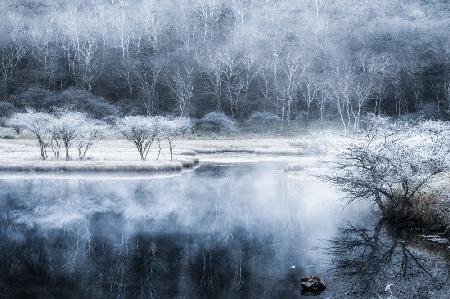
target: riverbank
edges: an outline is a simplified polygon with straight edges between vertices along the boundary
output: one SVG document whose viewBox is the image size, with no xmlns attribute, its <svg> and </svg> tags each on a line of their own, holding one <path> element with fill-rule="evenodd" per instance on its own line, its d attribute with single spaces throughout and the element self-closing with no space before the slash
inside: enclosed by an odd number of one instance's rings
<svg viewBox="0 0 450 299">
<path fill-rule="evenodd" d="M 169 172 L 180 171 L 185 168 L 191 168 L 198 164 L 199 160 L 195 158 L 190 159 L 173 161 L 153 161 L 149 162 L 143 161 L 58 161 L 36 161 L 14 162 L 4 163 L 0 165 L 0 171 L 5 172 L 26 172 L 30 171 L 37 172 Z"/>
<path fill-rule="evenodd" d="M 325 155 L 328 150 L 327 144 L 321 141 L 321 137 L 311 136 L 301 136 L 297 138 L 224 138 L 208 139 L 202 138 L 177 140 L 175 144 L 173 160 L 170 160 L 170 155 L 166 144 L 162 143 L 162 148 L 160 154 L 156 143 L 152 148 L 146 161 L 141 161 L 136 149 L 132 143 L 123 140 L 113 139 L 102 140 L 93 146 L 89 151 L 86 160 L 78 160 L 75 148 L 70 151 L 71 161 L 66 161 L 62 159 L 56 160 L 49 149 L 48 154 L 49 158 L 44 161 L 40 159 L 39 149 L 35 140 L 28 136 L 20 136 L 20 138 L 8 139 L 0 139 L 0 171 L 7 172 L 25 172 L 29 171 L 40 172 L 113 172 L 117 171 L 124 172 L 161 172 L 180 171 L 187 168 L 191 168 L 198 164 L 202 158 L 214 156 L 218 154 L 231 154 L 251 156 L 292 157 L 299 157 L 315 155 Z M 327 134 L 328 143 L 335 142 L 342 137 Z M 235 161 L 230 156 L 230 162 Z"/>
</svg>

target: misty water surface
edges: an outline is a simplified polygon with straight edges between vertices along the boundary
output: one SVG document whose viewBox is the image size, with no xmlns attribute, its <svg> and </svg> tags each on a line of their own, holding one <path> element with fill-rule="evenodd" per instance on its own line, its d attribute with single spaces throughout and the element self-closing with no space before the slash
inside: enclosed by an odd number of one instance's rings
<svg viewBox="0 0 450 299">
<path fill-rule="evenodd" d="M 116 177 L 32 177 L 0 180 L 1 227 L 0 290 L 4 298 L 300 298 L 299 279 L 305 275 L 321 275 L 329 287 L 321 298 L 375 298 L 388 296 L 384 289 L 387 284 L 394 283 L 393 292 L 399 298 L 440 298 L 448 294 L 448 263 L 443 257 L 421 251 L 385 228 L 367 205 L 353 205 L 345 208 L 336 190 L 304 172 L 290 173 L 282 170 L 286 165 L 282 162 L 233 164 L 209 164 L 179 175 L 128 179 Z"/>
</svg>

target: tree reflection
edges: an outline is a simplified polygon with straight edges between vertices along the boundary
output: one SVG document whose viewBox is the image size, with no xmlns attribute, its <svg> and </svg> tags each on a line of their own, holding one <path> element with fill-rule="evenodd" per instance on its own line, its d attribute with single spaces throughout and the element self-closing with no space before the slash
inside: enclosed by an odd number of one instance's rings
<svg viewBox="0 0 450 299">
<path fill-rule="evenodd" d="M 266 246 L 275 243 L 274 236 L 258 237 L 242 229 L 225 232 L 226 238 L 219 233 L 187 233 L 183 232 L 161 233 L 157 231 L 134 229 L 127 233 L 122 228 L 131 225 L 120 213 L 96 213 L 85 223 L 77 223 L 59 228 L 43 229 L 16 222 L 4 212 L 0 224 L 0 251 L 3 255 L 0 259 L 0 276 L 2 296 L 10 298 L 149 298 L 296 298 L 299 294 L 298 284 L 291 279 L 303 275 L 302 270 L 293 273 L 277 261 L 278 250 L 276 246 Z"/>
<path fill-rule="evenodd" d="M 450 268 L 449 263 L 445 258 L 434 256 L 422 251 L 417 250 L 409 240 L 406 233 L 391 231 L 387 231 L 385 223 L 381 220 L 374 227 L 370 229 L 349 223 L 339 229 L 338 236 L 330 240 L 329 252 L 332 256 L 334 280 L 351 294 L 358 298 L 370 298 L 395 296 L 401 298 L 444 298 L 449 293 L 449 276 Z M 390 291 L 388 285 L 393 284 Z"/>
</svg>

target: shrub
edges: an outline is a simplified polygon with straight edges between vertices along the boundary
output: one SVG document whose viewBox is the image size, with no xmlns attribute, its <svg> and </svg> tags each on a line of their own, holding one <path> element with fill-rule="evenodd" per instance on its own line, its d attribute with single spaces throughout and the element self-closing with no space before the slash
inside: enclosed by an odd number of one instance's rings
<svg viewBox="0 0 450 299">
<path fill-rule="evenodd" d="M 83 112 L 94 118 L 101 119 L 112 116 L 118 115 L 119 111 L 118 107 L 108 102 L 102 97 L 96 96 L 89 92 L 85 90 L 76 89 L 72 88 L 64 91 L 60 94 L 52 95 L 49 99 L 48 105 L 53 106 L 59 108 L 69 108 L 78 111 Z"/>
<path fill-rule="evenodd" d="M 126 139 L 134 144 L 139 154 L 142 161 L 146 160 L 152 144 L 158 137 L 160 133 L 160 117 L 129 116 L 128 116 L 119 120 L 116 124 L 117 129 Z"/>
<path fill-rule="evenodd" d="M 197 126 L 205 130 L 209 131 L 213 131 L 217 133 L 229 133 L 238 131 L 236 126 L 236 122 L 232 119 L 221 112 L 210 112 L 203 117 L 198 123 Z"/>
<path fill-rule="evenodd" d="M 43 112 L 38 112 L 32 109 L 28 108 L 25 113 L 16 113 L 10 118 L 8 122 L 8 126 L 12 127 L 18 132 L 23 130 L 27 131 L 31 133 L 35 136 L 37 140 L 39 145 L 41 158 L 44 160 L 47 159 L 47 147 L 50 143 L 51 139 L 51 124 L 54 118 L 51 114 Z"/>
<path fill-rule="evenodd" d="M 56 118 L 54 118 L 51 124 L 52 145 L 52 149 L 55 155 L 55 158 L 59 158 L 60 147 L 64 146 L 65 150 L 65 159 L 68 160 L 70 159 L 69 152 L 70 147 L 73 145 L 74 141 L 78 138 L 81 131 L 88 121 L 87 117 L 84 113 L 68 111 L 59 111 Z"/>
<path fill-rule="evenodd" d="M 431 179 L 449 169 L 448 156 L 449 151 L 447 142 L 449 133 L 448 124 L 441 122 L 429 121 L 416 124 L 408 122 L 390 122 L 385 119 L 375 117 L 364 136 L 357 138 L 345 148 L 338 157 L 335 173 L 326 177 L 350 195 L 350 200 L 361 199 L 372 199 L 386 216 L 394 206 L 396 211 L 408 211 L 416 197 L 427 185 Z"/>
<path fill-rule="evenodd" d="M 42 111 L 47 111 L 50 106 L 51 106 L 49 100 L 52 96 L 52 92 L 37 86 L 32 86 L 27 89 L 19 94 L 13 97 L 12 100 L 13 104 L 22 111 L 28 109 L 26 108 Z"/>
<path fill-rule="evenodd" d="M 78 150 L 80 159 L 83 159 L 88 151 L 96 141 L 100 140 L 107 133 L 107 126 L 99 121 L 95 121 L 89 118 L 83 113 L 64 110 L 58 110 L 56 115 L 44 112 L 38 112 L 28 107 L 25 113 L 15 113 L 8 121 L 8 125 L 13 128 L 18 132 L 22 131 L 27 131 L 33 134 L 38 141 L 40 149 L 41 158 L 44 160 L 48 158 L 47 153 L 47 149 L 50 145 L 56 159 L 59 159 L 61 147 L 65 148 L 66 160 L 70 160 L 69 150 L 75 143 Z"/>
<path fill-rule="evenodd" d="M 0 117 L 8 117 L 12 115 L 15 109 L 14 105 L 8 102 L 4 101 L 0 101 Z"/>
<path fill-rule="evenodd" d="M 81 160 L 85 159 L 87 153 L 90 148 L 97 142 L 107 136 L 110 127 L 104 123 L 100 121 L 96 121 L 88 119 L 81 127 L 78 133 L 75 141 L 78 152 L 79 158 Z"/>
<path fill-rule="evenodd" d="M 272 113 L 268 112 L 253 112 L 246 122 L 246 124 L 249 130 L 254 131 L 258 131 L 256 132 L 271 130 L 269 131 L 274 131 L 280 128 L 281 122 L 281 118 L 278 116 Z"/>
<path fill-rule="evenodd" d="M 159 139 L 166 139 L 169 145 L 170 155 L 170 159 L 173 160 L 173 147 L 174 147 L 173 143 L 176 138 L 183 135 L 187 134 L 191 131 L 192 127 L 192 121 L 188 118 L 181 117 L 172 119 L 161 118 L 160 125 L 160 130 Z"/>
</svg>

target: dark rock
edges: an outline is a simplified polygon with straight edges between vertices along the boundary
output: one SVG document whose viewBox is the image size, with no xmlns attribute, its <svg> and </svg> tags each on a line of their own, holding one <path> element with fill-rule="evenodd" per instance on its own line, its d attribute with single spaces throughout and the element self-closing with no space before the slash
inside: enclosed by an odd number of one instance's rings
<svg viewBox="0 0 450 299">
<path fill-rule="evenodd" d="M 324 283 L 319 276 L 309 276 L 305 277 L 300 280 L 301 281 L 302 295 L 318 295 L 326 289 L 326 287 Z"/>
</svg>

